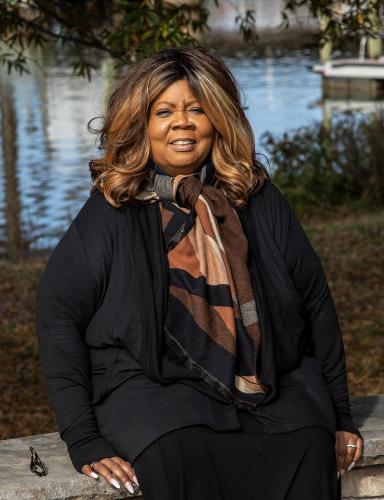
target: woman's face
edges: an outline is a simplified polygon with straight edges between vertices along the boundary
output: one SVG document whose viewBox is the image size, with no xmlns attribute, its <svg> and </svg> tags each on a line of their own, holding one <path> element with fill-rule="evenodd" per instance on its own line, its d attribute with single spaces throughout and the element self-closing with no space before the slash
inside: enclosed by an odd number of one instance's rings
<svg viewBox="0 0 384 500">
<path fill-rule="evenodd" d="M 193 94 L 186 80 L 178 80 L 165 89 L 152 104 L 148 124 L 148 129 L 150 141 L 151 157 L 167 175 L 189 174 L 195 172 L 202 166 L 212 147 L 215 129 Z"/>
</svg>

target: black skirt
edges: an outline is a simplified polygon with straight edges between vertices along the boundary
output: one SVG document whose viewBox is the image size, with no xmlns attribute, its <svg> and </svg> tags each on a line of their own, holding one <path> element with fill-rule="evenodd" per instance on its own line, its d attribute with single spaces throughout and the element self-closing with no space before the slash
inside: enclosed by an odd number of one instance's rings
<svg viewBox="0 0 384 500">
<path fill-rule="evenodd" d="M 206 425 L 196 425 L 179 428 L 164 434 L 149 445 L 136 459 L 133 464 L 145 500 L 325 500 L 337 500 L 340 496 L 340 481 L 337 481 L 335 447 L 335 438 L 330 432 L 318 426 L 307 427 L 286 433 L 276 434 L 266 433 L 261 425 L 248 413 L 240 411 L 240 417 L 243 427 L 241 431 L 216 431 Z"/>
</svg>

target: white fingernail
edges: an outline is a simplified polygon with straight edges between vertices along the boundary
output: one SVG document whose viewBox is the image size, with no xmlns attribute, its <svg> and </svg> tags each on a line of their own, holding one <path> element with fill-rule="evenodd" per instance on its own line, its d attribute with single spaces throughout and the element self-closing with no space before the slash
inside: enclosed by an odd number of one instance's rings
<svg viewBox="0 0 384 500">
<path fill-rule="evenodd" d="M 114 487 L 119 488 L 120 488 L 120 484 L 118 482 L 114 477 L 113 480 L 112 478 L 110 482 Z"/>
<path fill-rule="evenodd" d="M 345 472 L 345 470 L 341 469 L 341 477 Z"/>
<path fill-rule="evenodd" d="M 133 479 L 136 483 L 138 486 L 139 484 L 138 480 L 135 474 L 133 477 Z"/>
<path fill-rule="evenodd" d="M 92 472 L 91 471 L 90 476 L 96 479 L 99 477 L 95 472 Z"/>
<path fill-rule="evenodd" d="M 347 471 L 349 471 L 355 466 L 355 462 L 353 460 L 347 469 Z"/>
<path fill-rule="evenodd" d="M 128 480 L 125 484 L 125 486 L 128 490 L 130 493 L 134 493 L 134 489 L 133 487 L 129 481 Z"/>
</svg>

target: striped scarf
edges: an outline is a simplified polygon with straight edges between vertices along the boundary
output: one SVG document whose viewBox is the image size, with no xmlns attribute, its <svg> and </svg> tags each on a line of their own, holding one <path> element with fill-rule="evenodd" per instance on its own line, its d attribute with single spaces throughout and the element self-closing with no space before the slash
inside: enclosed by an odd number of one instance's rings
<svg viewBox="0 0 384 500">
<path fill-rule="evenodd" d="M 203 183 L 206 170 L 205 165 L 199 174 L 169 176 L 152 169 L 148 191 L 142 198 L 149 199 L 151 193 L 159 200 L 164 240 L 168 258 L 170 282 L 168 304 L 165 322 L 165 335 L 167 346 L 177 360 L 192 370 L 196 370 L 203 379 L 230 400 L 237 400 L 239 406 L 252 407 L 266 391 L 259 378 L 261 337 L 254 294 L 247 265 L 248 243 L 236 211 L 221 190 Z"/>
</svg>

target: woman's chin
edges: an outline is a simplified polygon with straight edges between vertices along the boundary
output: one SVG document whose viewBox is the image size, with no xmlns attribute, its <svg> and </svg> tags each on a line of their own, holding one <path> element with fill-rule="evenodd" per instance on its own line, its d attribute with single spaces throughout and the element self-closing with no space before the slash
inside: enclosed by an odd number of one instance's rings
<svg viewBox="0 0 384 500">
<path fill-rule="evenodd" d="M 160 163 L 159 165 L 165 172 L 171 175 L 185 174 L 192 173 L 195 171 L 199 170 L 202 164 L 198 163 L 192 162 L 192 158 L 189 162 L 186 158 L 182 161 L 177 161 L 169 162 L 167 166 L 162 168 Z"/>
</svg>

